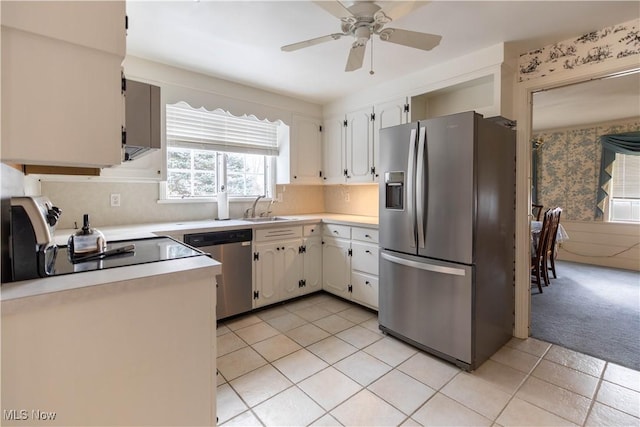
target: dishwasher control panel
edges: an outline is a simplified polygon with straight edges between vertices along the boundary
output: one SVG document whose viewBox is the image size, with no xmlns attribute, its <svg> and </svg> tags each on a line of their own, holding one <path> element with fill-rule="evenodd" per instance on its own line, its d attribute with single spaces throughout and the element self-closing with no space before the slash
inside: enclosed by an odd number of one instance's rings
<svg viewBox="0 0 640 427">
<path fill-rule="evenodd" d="M 253 229 L 241 229 L 239 230 L 231 230 L 210 232 L 189 234 L 184 235 L 184 242 L 194 247 L 199 247 L 212 246 L 229 243 L 251 241 L 253 237 Z"/>
</svg>

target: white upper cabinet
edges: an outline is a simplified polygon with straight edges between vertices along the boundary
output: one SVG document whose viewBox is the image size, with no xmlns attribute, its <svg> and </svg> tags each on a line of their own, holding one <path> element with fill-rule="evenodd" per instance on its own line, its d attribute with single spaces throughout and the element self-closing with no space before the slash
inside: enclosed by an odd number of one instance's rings
<svg viewBox="0 0 640 427">
<path fill-rule="evenodd" d="M 327 118 L 324 122 L 322 136 L 323 134 L 323 147 L 322 151 L 323 165 L 323 180 L 325 184 L 340 184 L 345 182 L 344 167 L 344 161 L 345 149 L 344 145 L 345 139 L 345 128 L 344 124 L 345 120 L 345 116 L 334 116 L 336 117 Z"/>
<path fill-rule="evenodd" d="M 121 66 L 125 49 L 125 2 L 2 2 L 2 161 L 38 165 L 93 167 L 104 167 L 120 164 L 122 157 L 122 127 L 124 123 L 124 98 L 122 90 Z"/>
<path fill-rule="evenodd" d="M 297 115 L 293 115 L 290 133 L 289 144 L 284 146 L 280 147 L 280 153 L 278 157 L 277 180 L 277 184 L 320 184 L 323 182 L 321 174 L 322 166 L 322 135 L 321 131 L 322 123 L 319 119 Z"/>
<path fill-rule="evenodd" d="M 372 182 L 373 154 L 373 107 L 367 107 L 362 109 L 348 113 L 346 116 L 346 171 L 347 183 Z"/>
<path fill-rule="evenodd" d="M 2 25 L 24 31 L 98 50 L 124 57 L 126 52 L 125 9 L 125 1 L 8 1 L 2 3 Z"/>
<path fill-rule="evenodd" d="M 379 103 L 374 106 L 374 111 L 375 117 L 374 124 L 373 147 L 373 170 L 374 180 L 377 181 L 379 173 L 378 167 L 380 163 L 379 154 L 379 145 L 380 141 L 379 134 L 380 129 L 408 123 L 409 109 L 409 105 L 406 97 L 402 97 L 389 102 Z"/>
</svg>

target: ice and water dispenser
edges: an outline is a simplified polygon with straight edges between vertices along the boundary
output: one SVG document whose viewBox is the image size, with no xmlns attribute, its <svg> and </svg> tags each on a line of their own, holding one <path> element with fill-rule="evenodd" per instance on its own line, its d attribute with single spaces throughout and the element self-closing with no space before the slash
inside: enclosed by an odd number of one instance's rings
<svg viewBox="0 0 640 427">
<path fill-rule="evenodd" d="M 385 182 L 385 208 L 393 210 L 404 210 L 405 180 L 405 173 L 400 171 L 395 172 L 385 172 L 384 176 Z"/>
</svg>

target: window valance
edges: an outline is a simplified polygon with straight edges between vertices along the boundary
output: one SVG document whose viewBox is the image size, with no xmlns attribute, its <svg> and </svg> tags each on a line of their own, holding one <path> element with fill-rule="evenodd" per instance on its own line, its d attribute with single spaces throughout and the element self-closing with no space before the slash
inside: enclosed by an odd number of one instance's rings
<svg viewBox="0 0 640 427">
<path fill-rule="evenodd" d="M 208 150 L 249 154 L 278 155 L 278 131 L 283 122 L 271 122 L 267 120 L 260 120 L 253 116 L 245 116 L 237 117 L 221 109 L 210 111 L 203 107 L 196 109 L 185 102 L 166 105 L 166 132 L 167 144 L 174 147 L 193 148 Z"/>
<path fill-rule="evenodd" d="M 596 217 L 601 218 L 604 213 L 604 206 L 610 192 L 610 188 L 612 173 L 612 167 L 616 153 L 631 155 L 640 155 L 640 131 L 616 134 L 604 135 L 599 138 L 602 145 L 602 151 L 597 198 Z"/>
</svg>

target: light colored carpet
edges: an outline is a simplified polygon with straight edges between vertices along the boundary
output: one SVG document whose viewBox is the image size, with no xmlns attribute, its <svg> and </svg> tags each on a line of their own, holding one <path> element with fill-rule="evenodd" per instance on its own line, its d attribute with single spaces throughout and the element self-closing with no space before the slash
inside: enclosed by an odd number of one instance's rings
<svg viewBox="0 0 640 427">
<path fill-rule="evenodd" d="M 640 370 L 640 273 L 632 271 L 615 269 L 577 263 L 556 261 L 557 279 L 552 279 L 549 287 L 543 287 L 543 293 L 539 294 L 537 287 L 532 288 L 531 303 L 532 337 L 540 339 L 636 370 Z"/>
</svg>

